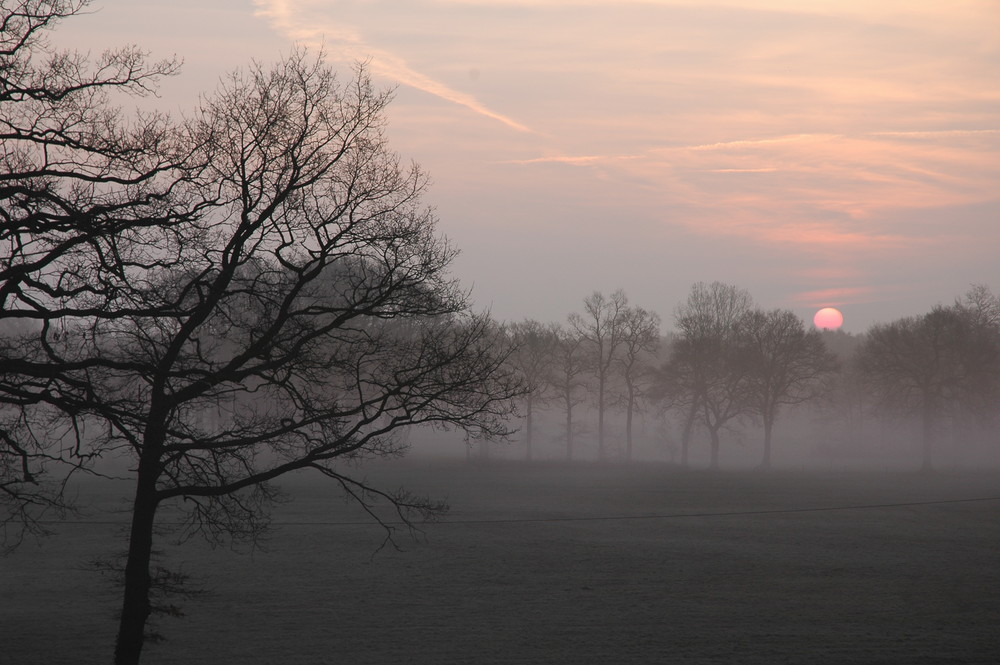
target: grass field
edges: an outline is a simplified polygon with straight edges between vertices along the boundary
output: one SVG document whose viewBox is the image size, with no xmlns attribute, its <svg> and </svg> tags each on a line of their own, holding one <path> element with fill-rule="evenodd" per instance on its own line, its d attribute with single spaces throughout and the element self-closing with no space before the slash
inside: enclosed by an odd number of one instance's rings
<svg viewBox="0 0 1000 665">
<path fill-rule="evenodd" d="M 301 477 L 286 487 L 296 499 L 278 508 L 267 550 L 242 555 L 192 542 L 179 546 L 164 545 L 166 564 L 191 574 L 210 593 L 182 603 L 188 616 L 157 622 L 168 641 L 146 647 L 146 664 L 326 663 L 1000 663 L 1000 501 L 952 501 L 1000 496 L 1000 474 L 681 472 L 665 465 L 617 466 L 498 463 L 477 466 L 458 462 L 408 460 L 375 465 L 364 472 L 374 484 L 447 498 L 452 508 L 442 523 L 427 526 L 420 540 L 400 534 L 401 553 L 389 548 L 372 557 L 384 534 L 361 516 L 320 481 Z M 86 561 L 122 549 L 120 529 L 111 525 L 65 524 L 54 538 L 28 543 L 0 564 L 0 664 L 109 663 L 114 638 L 116 593 L 100 575 L 85 570 Z M 102 483 L 81 488 L 84 501 L 111 506 L 125 487 Z"/>
</svg>

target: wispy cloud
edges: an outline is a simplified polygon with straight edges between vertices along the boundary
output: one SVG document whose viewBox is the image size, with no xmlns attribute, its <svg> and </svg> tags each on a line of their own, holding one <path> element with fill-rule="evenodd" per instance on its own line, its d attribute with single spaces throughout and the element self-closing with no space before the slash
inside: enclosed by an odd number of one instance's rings
<svg viewBox="0 0 1000 665">
<path fill-rule="evenodd" d="M 879 137 L 922 138 L 930 139 L 951 137 L 1000 135 L 1000 129 L 953 129 L 951 130 L 906 131 L 891 131 L 871 132 L 867 134 L 868 136 Z"/>
<path fill-rule="evenodd" d="M 855 251 L 862 248 L 869 253 L 890 250 L 896 251 L 917 246 L 931 244 L 930 240 L 917 238 L 901 233 L 893 233 L 878 229 L 869 229 L 859 230 L 831 224 L 823 225 L 809 225 L 781 224 L 768 226 L 758 230 L 759 236 L 772 244 L 796 247 L 808 247 L 821 248 L 826 255 L 835 255 L 847 251 Z"/>
<path fill-rule="evenodd" d="M 688 150 L 700 151 L 757 148 L 769 147 L 776 144 L 795 143 L 807 141 L 828 141 L 841 137 L 835 134 L 796 134 L 771 138 L 747 140 L 738 140 L 698 145 L 687 146 Z"/>
<path fill-rule="evenodd" d="M 502 164 L 523 165 L 548 164 L 565 164 L 583 166 L 622 161 L 642 159 L 643 155 L 562 155 L 558 156 L 549 156 L 533 158 L 508 160 L 503 160 L 496 163 Z"/>
<path fill-rule="evenodd" d="M 760 168 L 734 168 L 712 169 L 704 169 L 703 172 L 710 173 L 728 174 L 733 173 L 772 173 L 780 171 L 780 169 L 772 167 L 764 167 Z"/>
<path fill-rule="evenodd" d="M 255 0 L 257 15 L 268 20 L 275 29 L 289 38 L 301 43 L 318 47 L 333 48 L 340 58 L 354 60 L 369 61 L 371 69 L 375 74 L 433 95 L 452 103 L 462 106 L 478 114 L 499 122 L 519 132 L 532 132 L 528 127 L 510 117 L 489 108 L 473 96 L 454 89 L 414 69 L 402 58 L 393 53 L 366 43 L 357 30 L 331 21 L 317 20 L 316 13 L 309 11 L 308 3 L 297 2 L 293 0 Z"/>
<path fill-rule="evenodd" d="M 849 286 L 799 292 L 788 298 L 791 303 L 801 306 L 815 307 L 830 306 L 839 306 L 875 302 L 881 298 L 876 288 L 869 286 Z"/>
</svg>

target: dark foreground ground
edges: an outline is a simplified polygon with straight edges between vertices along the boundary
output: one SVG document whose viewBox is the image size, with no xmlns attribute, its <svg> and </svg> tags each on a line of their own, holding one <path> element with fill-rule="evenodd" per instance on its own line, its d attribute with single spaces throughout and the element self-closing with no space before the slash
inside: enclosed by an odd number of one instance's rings
<svg viewBox="0 0 1000 665">
<path fill-rule="evenodd" d="M 400 533 L 403 552 L 387 549 L 372 557 L 384 534 L 372 524 L 343 525 L 363 518 L 321 482 L 300 478 L 287 488 L 297 499 L 279 508 L 267 550 L 243 555 L 193 542 L 179 547 L 164 543 L 165 564 L 188 573 L 210 593 L 181 603 L 187 616 L 157 622 L 168 641 L 146 647 L 146 664 L 478 663 L 1000 663 L 1000 500 L 957 502 L 952 500 L 1000 497 L 1000 476 L 993 474 L 816 473 L 790 474 L 680 472 L 665 466 L 618 467 L 497 464 L 489 466 L 411 461 L 378 466 L 364 472 L 373 483 L 393 489 L 401 486 L 447 499 L 453 508 L 443 523 L 427 526 L 420 541 Z M 122 549 L 120 529 L 113 525 L 67 524 L 41 543 L 30 542 L 0 563 L 0 664 L 101 663 L 111 660 L 117 598 L 107 580 L 85 569 L 87 561 Z M 108 505 L 123 486 L 85 486 L 82 499 Z"/>
</svg>

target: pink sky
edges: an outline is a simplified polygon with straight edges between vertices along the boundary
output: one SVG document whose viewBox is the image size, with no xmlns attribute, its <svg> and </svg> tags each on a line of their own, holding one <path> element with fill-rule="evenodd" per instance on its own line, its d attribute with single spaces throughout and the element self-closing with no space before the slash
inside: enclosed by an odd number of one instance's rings
<svg viewBox="0 0 1000 665">
<path fill-rule="evenodd" d="M 502 319 L 563 320 L 592 290 L 626 289 L 632 301 L 660 312 L 669 325 L 672 311 L 696 281 L 722 280 L 748 288 L 763 307 L 791 307 L 808 322 L 818 306 L 835 305 L 845 313 L 845 329 L 861 333 L 870 323 L 918 313 L 960 295 L 974 282 L 1000 288 L 1000 10 L 995 2 L 723 0 L 710 4 L 692 1 L 481 0 L 225 0 L 210 3 L 107 0 L 93 4 L 99 13 L 67 22 L 58 41 L 94 50 L 134 41 L 158 55 L 178 54 L 186 60 L 184 73 L 164 87 L 162 105 L 182 110 L 224 73 L 252 59 L 274 60 L 296 41 L 324 48 L 345 74 L 354 60 L 367 59 L 380 84 L 399 87 L 390 112 L 390 140 L 402 157 L 420 162 L 435 180 L 428 201 L 438 209 L 442 229 L 462 251 L 454 272 L 472 289 L 475 301 Z"/>
</svg>

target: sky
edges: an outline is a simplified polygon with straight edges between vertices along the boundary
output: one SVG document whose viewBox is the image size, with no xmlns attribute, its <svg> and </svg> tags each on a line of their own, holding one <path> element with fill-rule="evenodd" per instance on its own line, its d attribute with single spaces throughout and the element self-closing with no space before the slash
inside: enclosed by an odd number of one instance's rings
<svg viewBox="0 0 1000 665">
<path fill-rule="evenodd" d="M 135 42 L 158 58 L 178 54 L 185 62 L 182 74 L 163 84 L 158 106 L 180 115 L 227 72 L 253 61 L 273 62 L 298 44 L 325 51 L 331 64 L 348 76 L 355 61 L 366 60 L 377 84 L 396 90 L 388 112 L 390 145 L 405 160 L 419 163 L 433 178 L 426 202 L 437 210 L 440 230 L 461 250 L 452 271 L 471 291 L 475 306 L 503 320 L 563 321 L 592 292 L 624 288 L 632 303 L 660 313 L 666 330 L 694 282 L 722 281 L 748 289 L 762 308 L 789 307 L 809 323 L 819 307 L 839 307 L 849 333 L 951 302 L 977 283 L 1000 292 L 1000 1 L 816 0 L 406 0 L 93 0 L 88 15 L 69 20 L 54 34 L 56 44 L 92 51 Z"/>
</svg>

